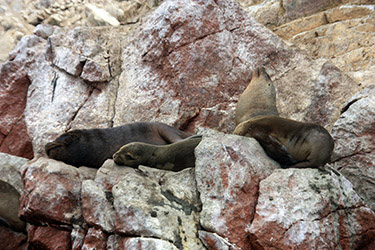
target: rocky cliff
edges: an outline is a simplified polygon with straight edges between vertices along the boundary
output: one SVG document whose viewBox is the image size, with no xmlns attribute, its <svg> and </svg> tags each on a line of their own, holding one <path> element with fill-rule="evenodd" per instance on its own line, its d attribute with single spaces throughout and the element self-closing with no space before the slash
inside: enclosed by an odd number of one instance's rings
<svg viewBox="0 0 375 250">
<path fill-rule="evenodd" d="M 147 8 L 139 2 L 135 12 L 126 19 L 124 13 L 117 16 L 108 8 L 102 16 L 94 18 L 98 7 L 86 6 L 87 19 L 77 27 L 60 27 L 51 21 L 38 25 L 31 34 L 23 36 L 0 67 L 1 109 L 1 151 L 32 159 L 31 161 L 5 154 L 0 155 L 4 181 L 11 182 L 22 195 L 19 216 L 28 222 L 27 233 L 17 233 L 0 226 L 1 249 L 21 249 L 28 245 L 37 249 L 306 249 L 370 249 L 375 247 L 375 180 L 374 133 L 375 88 L 374 81 L 356 82 L 326 58 L 315 57 L 286 42 L 247 14 L 237 3 L 230 1 L 167 0 L 160 4 L 156 1 L 147 1 Z M 143 167 L 136 169 L 118 166 L 108 159 L 100 169 L 77 168 L 46 158 L 43 149 L 46 142 L 71 129 L 116 126 L 136 121 L 158 121 L 205 136 L 195 151 L 197 167 L 176 173 Z M 330 130 L 336 144 L 333 162 L 325 172 L 314 169 L 283 169 L 266 155 L 255 139 L 232 135 L 237 100 L 249 81 L 251 70 L 262 64 L 274 81 L 277 94 L 277 106 L 281 116 L 302 121 L 315 122 Z M 272 27 L 279 30 L 291 20 L 298 21 L 299 12 L 284 4 L 285 12 Z M 303 16 L 330 9 L 338 4 L 320 7 L 310 12 L 309 1 L 298 1 L 307 11 Z M 47 15 L 46 20 L 61 10 L 48 14 L 52 5 L 36 15 Z M 79 7 L 79 3 L 74 1 L 65 10 Z M 272 1 L 257 1 L 260 5 Z M 65 19 L 61 13 L 61 26 Z"/>
</svg>

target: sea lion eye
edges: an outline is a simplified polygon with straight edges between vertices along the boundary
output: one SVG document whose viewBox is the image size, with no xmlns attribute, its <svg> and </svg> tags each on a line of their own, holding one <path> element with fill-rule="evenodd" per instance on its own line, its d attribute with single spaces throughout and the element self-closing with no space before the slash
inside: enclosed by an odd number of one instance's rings
<svg viewBox="0 0 375 250">
<path fill-rule="evenodd" d="M 136 160 L 129 154 L 125 154 L 125 159 L 128 160 Z"/>
</svg>

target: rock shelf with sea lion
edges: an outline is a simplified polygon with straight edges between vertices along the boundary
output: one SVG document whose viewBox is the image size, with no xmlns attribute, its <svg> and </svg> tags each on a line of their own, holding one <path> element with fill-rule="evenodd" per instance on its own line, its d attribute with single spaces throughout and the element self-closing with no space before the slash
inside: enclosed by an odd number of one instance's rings
<svg viewBox="0 0 375 250">
<path fill-rule="evenodd" d="M 74 130 L 64 133 L 55 140 L 46 144 L 45 149 L 48 156 L 53 159 L 58 160 L 77 167 L 84 166 L 95 168 L 100 168 L 105 160 L 109 159 L 122 146 L 131 142 L 140 142 L 158 145 L 163 145 L 177 142 L 192 135 L 191 134 L 180 130 L 162 123 L 150 122 L 138 122 L 112 128 L 96 129 L 90 129 Z"/>
<path fill-rule="evenodd" d="M 250 82 L 240 97 L 237 104 L 236 110 L 235 121 L 237 126 L 240 123 L 256 116 L 263 115 L 268 115 L 279 116 L 279 114 L 276 105 L 276 93 L 274 85 L 269 76 L 263 67 L 255 69 L 252 73 Z"/>
<path fill-rule="evenodd" d="M 13 186 L 6 182 L 0 180 L 0 223 L 5 225 L 16 231 L 22 232 L 26 230 L 26 223 L 18 218 L 18 212 L 20 204 L 19 197 L 20 199 L 20 195 L 18 192 Z"/>
<path fill-rule="evenodd" d="M 240 123 L 235 129 L 234 134 L 251 137 L 255 138 L 258 141 L 269 156 L 281 164 L 282 167 L 293 167 L 297 168 L 318 167 L 322 166 L 330 161 L 331 156 L 334 146 L 334 142 L 331 136 L 323 127 L 316 124 L 299 122 L 275 116 L 259 116 Z"/>
<path fill-rule="evenodd" d="M 194 135 L 181 141 L 166 145 L 154 145 L 146 143 L 134 142 L 123 146 L 113 155 L 114 163 L 131 167 L 137 167 L 141 165 L 152 167 L 164 170 L 179 171 L 183 169 L 195 166 L 195 160 L 194 149 L 200 142 L 203 136 L 199 135 Z"/>
</svg>

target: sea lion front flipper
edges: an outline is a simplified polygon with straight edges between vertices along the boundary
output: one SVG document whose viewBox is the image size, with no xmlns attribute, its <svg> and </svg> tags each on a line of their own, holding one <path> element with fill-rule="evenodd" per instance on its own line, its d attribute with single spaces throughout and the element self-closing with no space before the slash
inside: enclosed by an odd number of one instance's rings
<svg viewBox="0 0 375 250">
<path fill-rule="evenodd" d="M 282 168 L 284 168 L 288 166 L 293 165 L 298 163 L 298 161 L 294 159 L 288 151 L 286 147 L 275 137 L 272 136 L 268 134 L 263 134 L 260 136 L 254 136 L 261 145 L 267 154 L 269 156 L 280 164 Z"/>
</svg>

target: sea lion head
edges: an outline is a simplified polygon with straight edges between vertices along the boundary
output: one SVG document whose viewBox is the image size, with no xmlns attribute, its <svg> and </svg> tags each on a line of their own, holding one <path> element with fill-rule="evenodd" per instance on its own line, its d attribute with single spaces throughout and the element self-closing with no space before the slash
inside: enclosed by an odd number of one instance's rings
<svg viewBox="0 0 375 250">
<path fill-rule="evenodd" d="M 119 165 L 123 165 L 131 167 L 136 167 L 140 165 L 144 162 L 145 157 L 145 152 L 147 152 L 145 149 L 145 144 L 137 142 L 133 143 L 130 143 L 123 146 L 114 154 L 113 155 L 113 159 L 115 163 Z"/>
<path fill-rule="evenodd" d="M 236 115 L 235 120 L 237 125 L 242 122 L 254 117 L 264 115 L 269 115 L 278 116 L 279 114 L 276 107 L 276 91 L 272 80 L 263 67 L 259 67 L 252 72 L 250 82 L 244 91 L 241 95 L 238 102 L 236 110 Z"/>
</svg>

